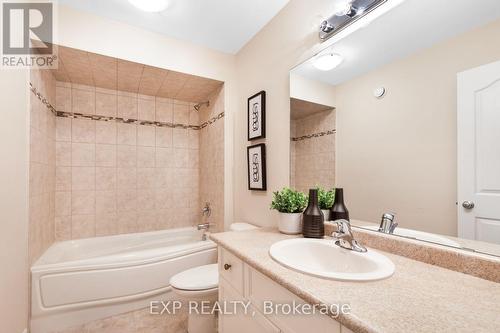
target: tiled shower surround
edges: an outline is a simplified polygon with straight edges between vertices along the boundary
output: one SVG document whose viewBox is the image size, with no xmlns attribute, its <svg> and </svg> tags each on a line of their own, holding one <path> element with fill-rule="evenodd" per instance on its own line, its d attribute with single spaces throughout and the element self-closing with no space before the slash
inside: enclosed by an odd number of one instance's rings
<svg viewBox="0 0 500 333">
<path fill-rule="evenodd" d="M 219 120 L 202 129 L 174 128 L 158 125 L 153 122 L 199 125 L 201 119 L 210 118 L 213 113 L 223 112 L 222 93 L 212 95 L 211 108 L 202 107 L 198 112 L 194 110 L 193 103 L 94 87 L 57 82 L 56 95 L 56 111 L 85 115 L 88 117 L 56 117 L 55 240 L 62 240 L 191 226 L 202 222 L 201 209 L 205 201 L 213 201 L 213 223 L 222 223 L 222 209 L 223 187 L 215 186 L 200 179 L 200 172 L 222 182 L 223 174 L 223 120 Z M 207 164 L 200 170 L 200 161 L 208 151 L 218 154 L 217 158 L 206 159 Z M 126 121 L 89 119 L 93 115 L 122 118 Z M 127 119 L 138 119 L 152 124 L 126 123 Z M 200 153 L 200 136 L 207 136 L 202 145 L 204 151 Z"/>
<path fill-rule="evenodd" d="M 30 167 L 29 176 L 29 261 L 31 265 L 54 241 L 55 195 L 55 131 L 56 117 L 36 95 L 30 95 L 30 150 L 29 163 Z M 30 70 L 30 80 L 34 87 L 36 86 L 42 96 L 46 99 L 46 103 L 55 104 L 55 79 L 48 70 Z"/>
<path fill-rule="evenodd" d="M 199 191 L 202 202 L 199 203 L 203 206 L 208 201 L 212 210 L 212 214 L 207 220 L 215 226 L 209 228 L 213 231 L 223 231 L 223 224 L 217 222 L 224 220 L 224 122 L 220 119 L 210 125 L 205 127 L 200 130 L 200 156 L 200 164 L 203 168 L 200 173 Z M 211 95 L 210 100 L 210 107 L 200 110 L 200 123 L 204 123 L 224 112 L 224 90 L 222 88 Z"/>
<path fill-rule="evenodd" d="M 291 186 L 300 191 L 307 193 L 309 189 L 319 185 L 325 188 L 331 188 L 335 186 L 335 110 L 326 110 L 301 119 L 291 120 Z"/>
</svg>

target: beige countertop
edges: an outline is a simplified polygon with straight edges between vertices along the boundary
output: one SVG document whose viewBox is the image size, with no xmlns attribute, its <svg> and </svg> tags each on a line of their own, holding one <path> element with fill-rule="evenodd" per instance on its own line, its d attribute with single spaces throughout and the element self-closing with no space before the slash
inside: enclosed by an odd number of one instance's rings
<svg viewBox="0 0 500 333">
<path fill-rule="evenodd" d="M 274 261 L 268 254 L 270 246 L 275 242 L 294 237 L 281 234 L 275 229 L 261 229 L 256 231 L 213 233 L 210 237 L 219 245 L 230 251 L 251 266 L 278 283 L 299 297 L 312 304 L 350 304 L 351 314 L 339 316 L 338 321 L 355 332 L 405 333 L 430 332 L 486 332 L 493 333 L 500 332 L 500 284 L 377 250 L 391 259 L 396 267 L 394 275 L 385 280 L 370 282 L 344 282 L 324 279 L 311 276 L 288 269 Z"/>
</svg>

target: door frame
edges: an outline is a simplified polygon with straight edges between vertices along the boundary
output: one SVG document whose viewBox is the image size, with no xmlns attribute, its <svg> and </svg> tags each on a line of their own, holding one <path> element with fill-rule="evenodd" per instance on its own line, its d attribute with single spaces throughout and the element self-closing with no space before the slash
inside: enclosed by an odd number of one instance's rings
<svg viewBox="0 0 500 333">
<path fill-rule="evenodd" d="M 496 79 L 491 77 L 491 73 L 500 73 L 500 60 L 492 63 L 487 64 L 464 71 L 457 74 L 457 197 L 458 237 L 469 239 L 476 239 L 476 230 L 475 221 L 476 215 L 474 209 L 466 209 L 461 205 L 465 201 L 475 201 L 475 179 L 469 175 L 475 172 L 475 140 L 474 133 L 467 135 L 470 124 L 476 124 L 475 113 L 469 111 L 475 108 L 475 92 L 478 86 L 486 88 L 500 81 L 500 74 Z"/>
</svg>

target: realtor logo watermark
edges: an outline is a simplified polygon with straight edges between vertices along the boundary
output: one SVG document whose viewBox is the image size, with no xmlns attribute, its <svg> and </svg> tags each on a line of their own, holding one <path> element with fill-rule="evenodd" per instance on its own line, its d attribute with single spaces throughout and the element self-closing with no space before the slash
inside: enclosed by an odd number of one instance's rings
<svg viewBox="0 0 500 333">
<path fill-rule="evenodd" d="M 175 315 L 185 308 L 189 314 L 213 315 L 216 313 L 224 315 L 235 315 L 239 314 L 255 316 L 256 312 L 249 301 L 217 301 L 213 302 L 209 301 L 194 301 L 182 302 L 178 300 L 171 300 L 167 301 L 150 301 L 150 314 L 155 315 Z M 345 303 L 341 304 L 311 304 L 293 301 L 286 303 L 277 302 L 266 300 L 260 304 L 260 311 L 265 315 L 283 315 L 287 316 L 312 315 L 320 314 L 327 315 L 333 318 L 337 318 L 342 315 L 350 314 L 351 310 L 350 304 Z"/>
<path fill-rule="evenodd" d="M 2 51 L 1 68 L 8 68 L 33 67 L 48 69 L 46 68 L 57 68 L 57 56 L 53 45 L 54 33 L 54 7 L 52 2 L 38 2 L 2 1 Z"/>
</svg>

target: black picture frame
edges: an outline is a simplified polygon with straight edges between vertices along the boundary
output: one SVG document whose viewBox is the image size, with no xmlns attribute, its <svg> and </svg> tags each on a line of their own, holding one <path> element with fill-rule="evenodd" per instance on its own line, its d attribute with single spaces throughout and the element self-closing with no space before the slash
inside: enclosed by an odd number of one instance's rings
<svg viewBox="0 0 500 333">
<path fill-rule="evenodd" d="M 267 185 L 266 162 L 266 147 L 264 143 L 247 146 L 247 162 L 248 184 L 248 189 L 255 191 L 267 191 Z M 256 162 L 254 161 L 255 157 L 253 156 L 251 157 L 252 152 L 259 154 L 260 158 L 257 158 Z M 256 166 L 255 163 L 260 164 Z M 251 167 L 251 163 L 254 165 Z M 255 180 L 257 175 L 257 181 Z"/>
<path fill-rule="evenodd" d="M 266 137 L 266 91 L 260 91 L 247 99 L 247 135 L 248 141 L 264 138 Z M 255 129 L 255 124 L 256 122 L 259 130 Z M 257 120 L 251 121 L 252 117 Z M 254 132 L 257 132 L 256 136 Z M 257 104 L 256 102 L 261 102 Z"/>
</svg>

